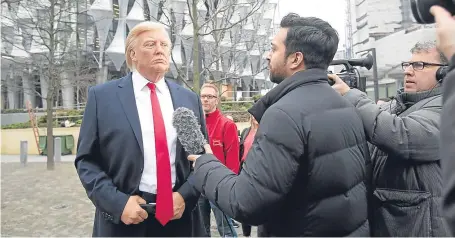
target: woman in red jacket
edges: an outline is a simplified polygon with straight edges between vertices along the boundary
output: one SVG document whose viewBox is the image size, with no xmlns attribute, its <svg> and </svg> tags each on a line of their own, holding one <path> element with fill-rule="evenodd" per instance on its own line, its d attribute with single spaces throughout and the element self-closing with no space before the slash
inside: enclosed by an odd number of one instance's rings
<svg viewBox="0 0 455 238">
<path fill-rule="evenodd" d="M 240 165 L 239 174 L 241 170 L 247 154 L 252 145 L 257 130 L 259 125 L 252 115 L 250 115 L 250 127 L 245 128 L 242 132 L 240 138 L 240 144 L 239 148 L 240 152 L 239 156 L 240 160 Z M 242 227 L 243 235 L 248 238 L 251 234 L 251 225 L 246 224 L 242 223 Z"/>
</svg>

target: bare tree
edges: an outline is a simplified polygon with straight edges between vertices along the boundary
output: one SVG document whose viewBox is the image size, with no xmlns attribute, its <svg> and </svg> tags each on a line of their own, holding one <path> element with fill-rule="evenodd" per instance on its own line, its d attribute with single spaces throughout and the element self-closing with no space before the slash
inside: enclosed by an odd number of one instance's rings
<svg viewBox="0 0 455 238">
<path fill-rule="evenodd" d="M 2 22 L 7 21 L 6 28 L 2 27 L 2 43 L 6 46 L 2 50 L 2 58 L 8 62 L 11 69 L 11 76 L 7 80 L 12 80 L 17 72 L 23 71 L 22 77 L 23 81 L 21 88 L 33 98 L 36 94 L 42 98 L 43 108 L 46 108 L 47 136 L 47 168 L 50 170 L 54 169 L 53 112 L 55 106 L 59 106 L 59 101 L 61 97 L 64 106 L 73 105 L 74 91 L 74 86 L 84 84 L 80 82 L 93 78 L 89 65 L 81 53 L 80 45 L 88 42 L 81 42 L 78 34 L 80 34 L 78 20 L 80 13 L 79 4 L 82 0 L 3 0 L 2 5 Z M 14 85 L 9 84 L 9 90 L 14 90 Z M 35 80 L 33 75 L 36 75 L 39 80 Z M 61 90 L 63 95 L 59 95 Z"/>
<path fill-rule="evenodd" d="M 269 43 L 268 39 L 272 32 L 273 20 L 276 3 L 271 3 L 267 0 L 168 0 L 161 4 L 161 14 L 158 15 L 160 22 L 168 25 L 171 31 L 173 44 L 172 60 L 173 64 L 172 68 L 173 74 L 198 94 L 202 77 L 218 82 L 228 79 L 239 78 L 239 74 L 245 69 L 253 67 L 251 76 L 261 72 L 264 64 L 256 59 L 255 63 L 259 65 L 251 65 L 248 54 L 252 53 L 255 57 L 262 58 L 264 52 L 268 50 Z"/>
</svg>

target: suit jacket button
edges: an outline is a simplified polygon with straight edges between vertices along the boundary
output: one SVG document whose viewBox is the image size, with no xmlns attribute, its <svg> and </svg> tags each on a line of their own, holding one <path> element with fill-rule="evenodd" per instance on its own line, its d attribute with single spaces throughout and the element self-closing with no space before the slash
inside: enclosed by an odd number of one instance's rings
<svg viewBox="0 0 455 238">
<path fill-rule="evenodd" d="M 143 172 L 143 168 L 142 167 L 140 171 Z"/>
</svg>

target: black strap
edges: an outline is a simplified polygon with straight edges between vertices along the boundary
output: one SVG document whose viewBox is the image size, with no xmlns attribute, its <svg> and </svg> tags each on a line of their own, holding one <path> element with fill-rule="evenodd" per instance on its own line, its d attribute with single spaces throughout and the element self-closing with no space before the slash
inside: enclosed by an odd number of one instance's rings
<svg viewBox="0 0 455 238">
<path fill-rule="evenodd" d="M 149 193 L 147 192 L 142 192 L 141 190 L 141 197 L 148 203 L 155 203 L 156 201 L 156 194 Z"/>
</svg>

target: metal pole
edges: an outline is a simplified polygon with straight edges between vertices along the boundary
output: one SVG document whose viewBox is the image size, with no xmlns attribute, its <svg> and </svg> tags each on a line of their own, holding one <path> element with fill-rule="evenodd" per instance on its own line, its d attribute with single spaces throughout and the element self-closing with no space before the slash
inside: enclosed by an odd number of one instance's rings
<svg viewBox="0 0 455 238">
<path fill-rule="evenodd" d="M 28 148 L 28 141 L 20 141 L 20 161 L 22 165 L 23 166 L 25 167 L 27 162 Z"/>
<path fill-rule="evenodd" d="M 54 140 L 54 161 L 57 162 L 61 162 L 61 138 L 59 137 L 55 137 Z"/>
<path fill-rule="evenodd" d="M 237 96 L 236 98 L 237 90 L 237 79 L 233 79 L 234 83 L 233 84 L 233 88 L 234 92 L 233 99 L 235 101 L 237 101 Z"/>
<path fill-rule="evenodd" d="M 372 52 L 373 60 L 373 75 L 374 91 L 375 101 L 376 103 L 379 99 L 379 91 L 378 76 L 377 61 L 376 52 L 376 48 L 371 48 L 367 49 L 356 52 L 358 55 L 358 53 L 371 51 Z"/>
<path fill-rule="evenodd" d="M 374 87 L 374 91 L 375 101 L 376 103 L 379 99 L 379 91 L 378 76 L 377 61 L 376 54 L 376 50 L 375 48 L 371 48 L 372 53 L 374 62 L 373 65 L 373 73 Z"/>
</svg>

